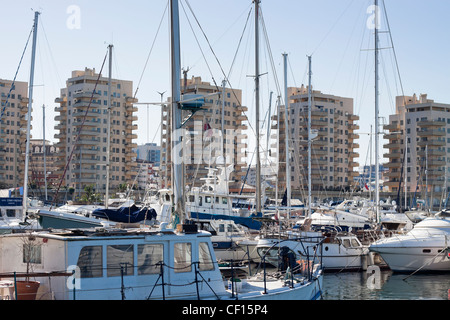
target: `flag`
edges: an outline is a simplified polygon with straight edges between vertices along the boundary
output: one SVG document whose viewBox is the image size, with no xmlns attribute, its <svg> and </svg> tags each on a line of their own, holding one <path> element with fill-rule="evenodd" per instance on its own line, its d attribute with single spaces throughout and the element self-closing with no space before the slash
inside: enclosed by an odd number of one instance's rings
<svg viewBox="0 0 450 320">
<path fill-rule="evenodd" d="M 369 188 L 367 184 L 365 184 L 365 189 L 368 190 L 369 190 Z"/>
</svg>

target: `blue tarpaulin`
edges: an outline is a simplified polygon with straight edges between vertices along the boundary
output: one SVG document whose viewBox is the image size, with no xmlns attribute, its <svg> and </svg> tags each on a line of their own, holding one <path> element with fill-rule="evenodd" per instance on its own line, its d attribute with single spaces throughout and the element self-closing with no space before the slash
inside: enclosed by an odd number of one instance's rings
<svg viewBox="0 0 450 320">
<path fill-rule="evenodd" d="M 157 215 L 156 210 L 151 208 L 144 207 L 140 208 L 134 205 L 128 207 L 124 207 L 117 209 L 98 209 L 93 212 L 93 215 L 96 217 L 109 220 L 114 222 L 129 223 L 137 223 L 141 222 L 145 220 L 149 220 L 156 219 Z"/>
</svg>

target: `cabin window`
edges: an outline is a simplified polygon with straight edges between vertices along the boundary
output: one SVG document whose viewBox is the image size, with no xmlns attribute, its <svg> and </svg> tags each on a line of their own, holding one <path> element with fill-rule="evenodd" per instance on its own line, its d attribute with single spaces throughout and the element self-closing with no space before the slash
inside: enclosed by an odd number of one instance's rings
<svg viewBox="0 0 450 320">
<path fill-rule="evenodd" d="M 103 275 L 102 250 L 102 246 L 88 246 L 81 249 L 79 256 L 77 266 L 80 270 L 80 278 L 93 278 L 102 277 Z"/>
<path fill-rule="evenodd" d="M 205 196 L 205 203 L 211 203 L 211 196 Z"/>
<path fill-rule="evenodd" d="M 160 273 L 160 267 L 157 263 L 163 262 L 163 244 L 153 244 L 149 245 L 147 244 L 145 245 L 138 245 L 138 275 L 156 274 Z"/>
<path fill-rule="evenodd" d="M 215 201 L 218 205 L 220 202 L 219 201 L 219 197 L 217 197 L 216 196 Z"/>
<path fill-rule="evenodd" d="M 225 232 L 225 228 L 224 224 L 219 224 L 219 232 Z"/>
<path fill-rule="evenodd" d="M 429 249 L 423 249 L 423 253 L 431 253 L 431 250 Z"/>
<path fill-rule="evenodd" d="M 9 217 L 10 217 L 14 218 L 16 215 L 16 210 L 12 209 L 7 209 L 6 212 L 6 216 Z"/>
<path fill-rule="evenodd" d="M 133 262 L 134 258 L 133 245 L 115 245 L 107 247 L 107 276 L 110 277 L 121 276 L 121 271 L 123 271 L 123 275 L 125 276 L 134 274 Z"/>
<path fill-rule="evenodd" d="M 348 239 L 344 239 L 343 241 L 343 245 L 345 248 L 349 248 L 351 247 L 350 242 L 350 240 Z"/>
<path fill-rule="evenodd" d="M 179 273 L 190 272 L 192 269 L 192 255 L 191 244 L 189 243 L 176 243 L 174 246 L 174 269 L 175 273 Z"/>
<path fill-rule="evenodd" d="M 200 271 L 209 271 L 214 270 L 214 266 L 213 261 L 208 243 L 202 241 L 199 245 L 199 267 Z"/>
<path fill-rule="evenodd" d="M 360 246 L 358 241 L 356 239 L 352 239 L 351 242 L 353 247 L 359 247 Z"/>
<path fill-rule="evenodd" d="M 228 203 L 228 199 L 226 198 L 222 198 L 222 204 L 227 204 Z"/>
<path fill-rule="evenodd" d="M 203 200 L 202 196 L 199 196 L 199 206 L 202 206 L 202 198 Z"/>
<path fill-rule="evenodd" d="M 190 203 L 194 203 L 195 201 L 195 196 L 194 195 L 190 195 L 189 197 L 189 201 Z"/>
</svg>

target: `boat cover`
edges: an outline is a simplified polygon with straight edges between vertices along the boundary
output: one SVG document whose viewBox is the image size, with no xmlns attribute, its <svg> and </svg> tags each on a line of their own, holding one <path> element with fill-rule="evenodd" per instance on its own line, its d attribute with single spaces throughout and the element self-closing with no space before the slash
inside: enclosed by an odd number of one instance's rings
<svg viewBox="0 0 450 320">
<path fill-rule="evenodd" d="M 141 222 L 145 220 L 150 221 L 148 220 L 156 219 L 157 215 L 156 210 L 151 208 L 144 207 L 140 208 L 135 205 L 128 207 L 124 207 L 117 209 L 96 209 L 92 214 L 96 217 L 109 220 L 114 222 L 125 223 L 137 223 Z"/>
</svg>

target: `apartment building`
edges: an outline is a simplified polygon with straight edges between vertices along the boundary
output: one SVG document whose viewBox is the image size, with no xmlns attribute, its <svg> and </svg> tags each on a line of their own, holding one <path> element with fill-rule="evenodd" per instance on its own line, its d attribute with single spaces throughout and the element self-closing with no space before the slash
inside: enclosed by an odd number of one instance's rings
<svg viewBox="0 0 450 320">
<path fill-rule="evenodd" d="M 396 113 L 389 116 L 389 124 L 383 127 L 388 132 L 383 136 L 388 142 L 384 147 L 389 151 L 383 156 L 389 160 L 385 165 L 389 170 L 388 176 L 389 180 L 384 183 L 392 191 L 404 190 L 404 182 L 405 176 L 408 194 L 408 205 L 411 204 L 411 197 L 422 198 L 426 197 L 434 206 L 439 206 L 442 199 L 446 199 L 450 186 L 450 104 L 437 103 L 433 100 L 428 99 L 426 94 L 421 94 L 418 98 L 415 93 L 413 96 L 402 96 L 396 97 Z M 406 171 L 405 169 L 405 153 L 406 151 Z"/>
<path fill-rule="evenodd" d="M 159 166 L 160 162 L 161 154 L 161 148 L 155 143 L 146 143 L 146 144 L 138 146 L 136 151 L 137 155 L 137 160 L 140 160 L 145 162 L 152 163 L 157 166 Z"/>
<path fill-rule="evenodd" d="M 71 78 L 67 80 L 66 88 L 61 89 L 61 96 L 55 100 L 60 105 L 54 110 L 59 114 L 54 118 L 58 123 L 55 128 L 60 132 L 54 136 L 59 142 L 55 145 L 59 149 L 58 166 L 58 173 L 64 174 L 65 186 L 75 188 L 75 195 L 81 195 L 87 185 L 93 185 L 98 193 L 106 191 L 107 164 L 110 164 L 110 192 L 117 190 L 119 185 L 124 183 L 131 184 L 137 175 L 136 154 L 133 150 L 138 146 L 133 141 L 138 138 L 135 132 L 138 127 L 136 123 L 137 118 L 134 114 L 138 109 L 132 104 L 138 102 L 133 96 L 133 85 L 132 81 L 113 79 L 111 86 L 111 106 L 110 115 L 108 115 L 108 77 L 101 76 L 97 84 L 98 75 L 95 70 L 87 68 L 83 71 L 73 71 Z M 110 119 L 110 138 L 108 138 L 108 119 Z M 108 146 L 110 155 L 108 160 Z"/>
<path fill-rule="evenodd" d="M 312 90 L 311 128 L 318 136 L 312 141 L 311 164 L 311 182 L 313 191 L 328 190 L 346 190 L 354 185 L 353 178 L 360 174 L 354 170 L 359 166 L 355 159 L 359 156 L 357 152 L 359 135 L 355 132 L 360 128 L 356 123 L 360 116 L 353 114 L 353 99 L 326 94 L 320 91 Z M 308 88 L 303 86 L 299 88 L 288 88 L 289 103 L 288 114 L 288 122 L 290 158 L 290 169 L 291 189 L 296 190 L 308 190 Z M 286 188 L 286 163 L 285 106 L 280 106 L 277 115 L 271 118 L 276 121 L 271 128 L 279 130 L 278 160 L 279 164 L 278 171 L 279 188 Z"/>
<path fill-rule="evenodd" d="M 45 179 L 47 179 L 47 188 L 57 187 L 60 180 L 55 164 L 58 159 L 58 153 L 59 151 L 50 141 L 46 140 L 44 145 L 44 140 L 40 139 L 34 139 L 30 141 L 30 169 L 31 173 L 30 175 L 31 183 L 38 188 L 44 189 L 46 183 Z"/>
<path fill-rule="evenodd" d="M 27 128 L 28 96 L 28 83 L 15 81 L 13 91 L 11 88 L 14 81 L 0 79 L 1 122 L 0 123 L 0 188 L 15 188 L 24 185 L 24 175 L 26 146 Z"/>
<path fill-rule="evenodd" d="M 221 83 L 217 86 L 207 82 L 203 82 L 201 77 L 194 77 L 190 79 L 184 78 L 182 85 L 183 94 L 195 94 L 205 96 L 205 105 L 182 127 L 186 130 L 185 141 L 193 142 L 196 138 L 201 142 L 201 146 L 194 143 L 187 144 L 189 149 L 186 153 L 191 153 L 184 163 L 185 177 L 190 186 L 199 186 L 203 183 L 202 179 L 207 176 L 209 166 L 214 167 L 224 164 L 216 159 L 225 155 L 227 165 L 234 164 L 234 170 L 230 178 L 230 183 L 240 182 L 245 175 L 246 162 L 245 157 L 246 142 L 247 136 L 244 132 L 248 129 L 246 113 L 248 108 L 241 105 L 242 97 L 242 91 L 237 89 L 225 88 L 225 104 L 223 112 L 223 126 L 225 146 L 222 150 L 222 88 Z M 170 103 L 162 108 L 161 158 L 160 173 L 162 187 L 171 187 L 171 182 L 172 159 L 171 150 L 172 115 Z M 183 110 L 183 119 L 188 119 L 190 112 Z"/>
</svg>

